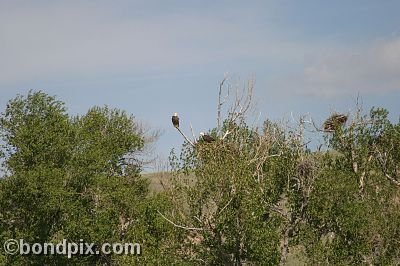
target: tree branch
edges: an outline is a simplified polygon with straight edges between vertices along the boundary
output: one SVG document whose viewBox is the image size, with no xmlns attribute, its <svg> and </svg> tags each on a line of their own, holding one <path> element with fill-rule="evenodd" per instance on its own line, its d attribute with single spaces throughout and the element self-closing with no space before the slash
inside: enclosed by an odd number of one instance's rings
<svg viewBox="0 0 400 266">
<path fill-rule="evenodd" d="M 188 143 L 189 143 L 194 147 L 195 147 L 194 143 L 191 141 L 190 140 L 180 129 L 181 128 L 177 127 L 176 128 L 181 134 Z"/>
<path fill-rule="evenodd" d="M 164 219 L 171 224 L 176 227 L 179 228 L 186 230 L 203 231 L 206 229 L 202 228 L 189 227 L 178 225 L 170 220 L 166 217 L 159 211 L 157 209 L 157 211 L 162 217 Z"/>
<path fill-rule="evenodd" d="M 224 84 L 225 83 L 227 79 L 227 75 L 225 75 L 223 79 L 220 83 L 219 88 L 219 95 L 218 99 L 217 114 L 217 131 L 219 132 L 221 128 L 221 112 L 222 106 L 224 103 L 226 99 L 222 100 L 222 92 Z M 229 89 L 228 91 L 228 96 L 229 94 Z"/>
<path fill-rule="evenodd" d="M 395 179 L 389 175 L 390 174 L 385 173 L 385 177 L 389 180 L 391 181 L 398 186 L 400 186 L 400 182 Z"/>
</svg>

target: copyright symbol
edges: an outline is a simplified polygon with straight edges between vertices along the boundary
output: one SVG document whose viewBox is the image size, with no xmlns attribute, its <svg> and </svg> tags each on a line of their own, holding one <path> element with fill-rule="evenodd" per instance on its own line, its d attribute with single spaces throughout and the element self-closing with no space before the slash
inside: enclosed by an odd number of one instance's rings
<svg viewBox="0 0 400 266">
<path fill-rule="evenodd" d="M 13 255 L 17 254 L 19 250 L 19 242 L 17 240 L 13 239 L 8 239 L 4 244 L 4 250 L 6 254 Z"/>
</svg>

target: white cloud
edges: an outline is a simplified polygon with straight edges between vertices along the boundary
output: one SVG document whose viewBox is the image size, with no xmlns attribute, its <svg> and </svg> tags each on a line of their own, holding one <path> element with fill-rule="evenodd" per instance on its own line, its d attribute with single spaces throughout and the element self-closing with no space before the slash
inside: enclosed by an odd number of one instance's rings
<svg viewBox="0 0 400 266">
<path fill-rule="evenodd" d="M 3 17 L 0 22 L 3 26 L 1 35 L 3 46 L 0 51 L 2 60 L 0 67 L 0 79 L 3 81 L 53 75 L 60 73 L 67 74 L 85 73 L 89 74 L 99 71 L 113 70 L 115 68 L 140 67 L 147 68 L 151 66 L 156 68 L 167 64 L 173 66 L 182 62 L 182 56 L 177 60 L 179 51 L 173 46 L 174 37 L 168 34 L 168 25 L 148 23 L 141 21 L 125 21 L 111 20 L 99 13 L 86 10 L 43 10 L 35 11 L 17 16 Z M 185 55 L 185 60 L 191 60 L 190 55 Z"/>
<path fill-rule="evenodd" d="M 244 56 L 258 56 L 269 47 L 268 41 L 270 37 L 263 36 L 239 22 L 227 21 L 213 15 L 184 13 L 132 16 L 120 16 L 107 9 L 111 7 L 104 4 L 101 8 L 82 5 L 72 5 L 64 4 L 33 7 L 20 7 L 4 8 L 0 13 L 0 82 L 3 83 L 67 76 L 139 71 L 148 72 L 156 70 L 168 70 L 222 61 L 228 58 Z"/>
<path fill-rule="evenodd" d="M 297 77 L 296 84 L 297 82 L 298 92 L 322 96 L 331 96 L 349 94 L 354 94 L 358 92 L 365 93 L 373 93 L 400 90 L 400 38 L 396 38 L 379 42 L 361 47 L 355 47 L 337 50 L 328 55 L 316 57 L 312 62 L 307 62 L 302 75 Z"/>
<path fill-rule="evenodd" d="M 0 13 L 0 86 L 15 83 L 36 80 L 98 76 L 104 74 L 126 73 L 142 75 L 155 72 L 162 75 L 169 71 L 178 72 L 197 67 L 206 69 L 217 64 L 225 66 L 224 62 L 229 62 L 239 69 L 243 61 L 250 62 L 254 61 L 254 70 L 249 67 L 248 72 L 257 72 L 256 79 L 266 79 L 263 75 L 282 79 L 281 81 L 269 80 L 268 89 L 278 93 L 283 92 L 329 96 L 360 92 L 374 92 L 400 90 L 400 37 L 361 46 L 353 45 L 346 47 L 346 43 L 339 43 L 316 36 L 302 36 L 296 32 L 297 28 L 282 28 L 274 25 L 274 7 L 257 9 L 257 5 L 231 5 L 226 2 L 224 8 L 211 6 L 200 10 L 179 8 L 173 12 L 151 11 L 163 3 L 151 4 L 143 11 L 130 1 L 124 2 L 126 13 L 121 6 L 117 13 L 114 8 L 117 4 L 99 1 L 94 4 L 79 2 L 72 4 L 68 1 L 61 4 L 40 4 L 2 6 Z M 222 71 L 237 71 L 237 69 L 223 69 Z"/>
</svg>

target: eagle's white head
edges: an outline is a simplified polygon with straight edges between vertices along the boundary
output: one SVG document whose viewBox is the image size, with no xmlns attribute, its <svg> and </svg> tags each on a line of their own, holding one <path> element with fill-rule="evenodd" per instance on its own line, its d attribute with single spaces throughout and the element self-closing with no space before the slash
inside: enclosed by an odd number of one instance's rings
<svg viewBox="0 0 400 266">
<path fill-rule="evenodd" d="M 204 132 L 200 132 L 200 136 L 204 137 L 203 136 L 206 134 Z"/>
<path fill-rule="evenodd" d="M 173 115 L 173 116 L 177 117 L 178 115 L 179 114 L 175 112 Z"/>
</svg>

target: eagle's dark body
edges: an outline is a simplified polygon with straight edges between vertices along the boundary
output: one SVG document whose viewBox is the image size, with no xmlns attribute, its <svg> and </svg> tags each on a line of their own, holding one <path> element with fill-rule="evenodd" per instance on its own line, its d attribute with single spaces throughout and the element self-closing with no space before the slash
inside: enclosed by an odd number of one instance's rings
<svg viewBox="0 0 400 266">
<path fill-rule="evenodd" d="M 179 117 L 177 113 L 175 113 L 172 117 L 172 123 L 174 127 L 179 128 Z"/>
<path fill-rule="evenodd" d="M 207 134 L 202 133 L 200 137 L 201 139 L 202 140 L 207 143 L 210 143 L 215 141 L 216 139 L 213 137 Z"/>
</svg>

